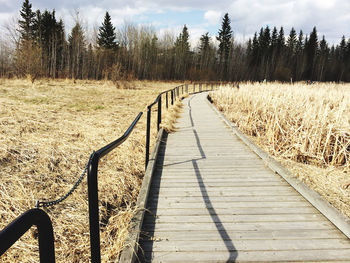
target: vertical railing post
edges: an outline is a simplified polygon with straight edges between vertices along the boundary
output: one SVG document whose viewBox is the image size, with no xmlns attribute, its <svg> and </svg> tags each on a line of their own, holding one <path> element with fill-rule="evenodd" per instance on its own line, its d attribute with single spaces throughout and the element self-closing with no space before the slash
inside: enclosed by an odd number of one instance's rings
<svg viewBox="0 0 350 263">
<path fill-rule="evenodd" d="M 0 257 L 22 237 L 32 226 L 36 226 L 37 230 L 39 245 L 39 261 L 42 263 L 55 263 L 55 259 L 54 236 L 53 229 L 51 220 L 47 213 L 37 207 L 32 209 L 28 210 L 21 215 L 15 219 L 8 225 L 0 231 Z M 16 259 L 15 262 L 19 262 Z"/>
<path fill-rule="evenodd" d="M 179 87 L 175 88 L 177 89 L 177 97 L 179 98 L 180 93 L 179 92 Z"/>
<path fill-rule="evenodd" d="M 174 90 L 171 90 L 171 105 L 175 104 L 174 103 Z"/>
<path fill-rule="evenodd" d="M 158 132 L 160 128 L 161 118 L 161 101 L 162 103 L 161 98 L 161 96 L 159 96 L 158 105 L 158 111 L 157 126 L 157 130 Z"/>
<path fill-rule="evenodd" d="M 195 83 L 193 83 L 193 93 L 195 93 Z"/>
<path fill-rule="evenodd" d="M 188 84 L 186 84 L 186 93 L 188 93 Z"/>
<path fill-rule="evenodd" d="M 93 263 L 101 263 L 100 246 L 100 239 L 99 218 L 98 195 L 98 173 L 99 153 L 93 152 L 88 165 L 88 174 L 87 178 L 88 182 L 88 192 L 89 214 L 90 231 L 91 261 Z"/>
<path fill-rule="evenodd" d="M 151 108 L 149 105 L 147 108 L 147 115 L 146 132 L 146 149 L 145 164 L 145 168 L 147 168 L 148 163 L 149 159 L 150 141 L 150 132 L 151 114 Z"/>
<path fill-rule="evenodd" d="M 184 93 L 184 86 L 183 85 L 181 86 L 182 90 L 182 96 Z"/>
<path fill-rule="evenodd" d="M 166 107 L 168 110 L 168 90 L 166 93 Z"/>
</svg>

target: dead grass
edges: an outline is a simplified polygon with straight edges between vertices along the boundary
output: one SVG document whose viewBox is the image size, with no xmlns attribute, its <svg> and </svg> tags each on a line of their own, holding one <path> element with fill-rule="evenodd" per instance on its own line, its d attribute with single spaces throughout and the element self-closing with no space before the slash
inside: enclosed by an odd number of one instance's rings
<svg viewBox="0 0 350 263">
<path fill-rule="evenodd" d="M 298 177 L 322 195 L 343 213 L 350 217 L 350 189 L 345 190 L 349 184 L 350 154 L 350 84 L 339 85 L 329 83 L 309 86 L 301 84 L 290 85 L 274 83 L 275 84 L 242 84 L 239 89 L 235 88 L 223 88 L 216 92 L 211 93 L 211 97 L 218 108 L 242 131 L 253 139 L 258 145 L 281 161 Z"/>
<path fill-rule="evenodd" d="M 0 160 L 1 168 L 0 203 L 1 229 L 26 210 L 34 207 L 36 200 L 50 200 L 62 196 L 72 186 L 84 167 L 92 151 L 96 150 L 117 138 L 125 131 L 139 112 L 145 110 L 146 105 L 153 101 L 160 91 L 172 88 L 179 83 L 141 82 L 119 83 L 118 89 L 112 82 L 60 80 L 37 80 L 34 84 L 24 80 L 1 80 L 0 88 Z M 134 212 L 134 207 L 144 172 L 145 125 L 146 119 L 144 115 L 133 132 L 125 143 L 101 160 L 99 167 L 99 194 L 100 202 L 102 262 L 116 262 L 123 247 L 123 242 L 127 235 L 127 229 Z M 61 204 L 45 209 L 49 213 L 54 225 L 56 262 L 89 262 L 89 232 L 86 177 L 80 187 L 66 200 Z M 37 240 L 32 238 L 35 233 L 32 229 L 0 258 L 0 262 L 38 262 Z M 152 144 L 156 136 L 155 112 L 152 117 Z"/>
<path fill-rule="evenodd" d="M 165 115 L 165 117 L 163 121 L 162 119 L 161 127 L 165 129 L 168 133 L 175 132 L 176 130 L 176 120 L 180 115 L 182 111 L 183 106 L 182 102 L 178 100 L 174 103 L 175 104 L 170 106 L 168 111 Z M 188 97 L 188 93 L 187 96 L 185 97 Z"/>
</svg>

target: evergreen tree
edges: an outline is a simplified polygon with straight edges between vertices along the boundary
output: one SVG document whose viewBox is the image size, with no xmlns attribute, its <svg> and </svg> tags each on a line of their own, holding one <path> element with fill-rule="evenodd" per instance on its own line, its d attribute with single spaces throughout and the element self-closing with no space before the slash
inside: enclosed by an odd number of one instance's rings
<svg viewBox="0 0 350 263">
<path fill-rule="evenodd" d="M 306 78 L 311 80 L 316 79 L 315 72 L 316 61 L 317 57 L 318 47 L 318 39 L 316 27 L 314 27 L 308 39 L 306 37 L 305 48 L 305 49 L 307 60 Z"/>
<path fill-rule="evenodd" d="M 211 45 L 211 39 L 208 32 L 207 33 L 202 35 L 200 39 L 199 50 L 199 68 L 202 74 L 201 75 L 201 79 L 205 79 L 209 80 L 212 76 L 214 74 L 211 70 L 211 69 L 214 65 L 215 61 L 215 51 L 213 47 Z"/>
<path fill-rule="evenodd" d="M 71 78 L 75 79 L 78 78 L 82 78 L 83 76 L 83 62 L 84 54 L 86 50 L 86 46 L 84 33 L 82 28 L 79 22 L 76 22 L 75 26 L 73 27 L 68 39 L 69 47 L 69 69 Z"/>
<path fill-rule="evenodd" d="M 277 48 L 279 55 L 282 51 L 283 52 L 285 46 L 285 42 L 284 31 L 283 27 L 281 27 L 279 33 L 277 41 Z"/>
<path fill-rule="evenodd" d="M 20 29 L 19 31 L 21 35 L 21 39 L 26 40 L 30 40 L 34 39 L 34 34 L 33 29 L 35 18 L 35 14 L 32 10 L 32 5 L 33 4 L 29 3 L 29 0 L 25 0 L 22 5 L 22 8 L 20 12 L 21 19 L 18 21 Z"/>
<path fill-rule="evenodd" d="M 100 48 L 115 50 L 116 50 L 118 46 L 116 42 L 116 38 L 115 29 L 111 21 L 111 17 L 107 11 L 104 18 L 104 22 L 103 22 L 101 27 L 99 27 L 99 31 L 97 39 L 98 44 Z"/>
<path fill-rule="evenodd" d="M 296 52 L 299 53 L 303 50 L 303 41 L 304 39 L 303 32 L 304 31 L 300 30 L 297 43 L 296 46 Z"/>
<path fill-rule="evenodd" d="M 208 49 L 209 49 L 210 45 L 210 38 L 208 34 L 209 34 L 208 31 L 207 33 L 202 35 L 200 38 L 199 53 L 201 54 L 205 54 Z"/>
<path fill-rule="evenodd" d="M 220 76 L 225 79 L 227 79 L 225 77 L 227 73 L 228 60 L 230 52 L 231 45 L 232 39 L 232 33 L 233 33 L 231 29 L 230 20 L 228 13 L 226 13 L 223 18 L 221 28 L 218 33 L 217 39 L 219 42 L 219 47 L 218 51 L 220 68 Z"/>
<path fill-rule="evenodd" d="M 294 75 L 295 76 L 295 80 L 301 80 L 304 73 L 305 64 L 304 51 L 304 39 L 303 32 L 304 31 L 300 30 L 298 38 L 296 45 L 296 63 Z"/>
<path fill-rule="evenodd" d="M 272 49 L 276 48 L 278 41 L 278 34 L 277 29 L 278 28 L 274 27 L 271 35 L 271 45 Z"/>
<path fill-rule="evenodd" d="M 174 56 L 175 64 L 175 78 L 178 79 L 186 79 L 190 61 L 190 51 L 189 36 L 188 29 L 186 25 L 185 24 L 181 33 L 180 33 L 175 42 L 175 58 Z"/>
<path fill-rule="evenodd" d="M 295 29 L 294 30 L 293 26 L 288 37 L 286 45 L 288 49 L 289 56 L 293 56 L 294 55 L 296 51 L 297 41 L 297 37 Z"/>
<path fill-rule="evenodd" d="M 329 49 L 326 39 L 325 41 L 325 36 L 323 36 L 322 39 L 319 44 L 319 59 L 317 65 L 317 79 L 321 81 L 324 81 L 325 79 L 325 75 L 327 68 L 329 53 Z"/>
<path fill-rule="evenodd" d="M 346 40 L 344 35 L 343 34 L 341 41 L 339 45 L 339 59 L 341 62 L 345 62 L 346 58 Z"/>
</svg>

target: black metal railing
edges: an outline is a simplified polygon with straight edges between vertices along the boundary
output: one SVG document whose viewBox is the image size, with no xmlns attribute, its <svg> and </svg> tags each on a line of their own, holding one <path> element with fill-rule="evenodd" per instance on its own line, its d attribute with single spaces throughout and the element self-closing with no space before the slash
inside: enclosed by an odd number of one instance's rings
<svg viewBox="0 0 350 263">
<path fill-rule="evenodd" d="M 141 117 L 143 113 L 140 112 L 125 133 L 121 137 L 109 144 L 103 147 L 97 151 L 92 153 L 88 166 L 88 192 L 89 212 L 90 234 L 91 262 L 96 263 L 101 262 L 100 245 L 100 237 L 99 218 L 98 195 L 98 168 L 99 160 L 124 142 L 128 137 L 134 128 Z"/>
<path fill-rule="evenodd" d="M 39 243 L 39 250 L 40 262 L 55 263 L 54 239 L 52 223 L 47 213 L 40 209 L 36 208 L 27 211 L 18 217 L 13 221 L 4 229 L 0 233 L 0 256 L 4 254 L 14 243 L 30 229 L 33 225 L 37 226 Z"/>
<path fill-rule="evenodd" d="M 170 102 L 172 106 L 176 100 L 176 99 L 181 98 L 182 95 L 187 94 L 193 94 L 201 92 L 209 91 L 213 90 L 218 87 L 221 83 L 192 83 L 193 88 L 191 93 L 189 88 L 190 84 L 184 84 L 168 90 L 161 92 L 154 101 L 154 102 L 147 106 L 147 113 L 146 136 L 146 140 L 145 163 L 146 169 L 149 161 L 150 151 L 150 143 L 151 121 L 152 107 L 157 103 L 157 131 L 159 131 L 162 120 L 162 96 L 166 95 L 165 96 L 166 109 L 169 107 L 169 93 L 171 98 Z M 203 90 L 203 85 L 205 87 Z M 180 93 L 181 90 L 181 95 Z"/>
</svg>

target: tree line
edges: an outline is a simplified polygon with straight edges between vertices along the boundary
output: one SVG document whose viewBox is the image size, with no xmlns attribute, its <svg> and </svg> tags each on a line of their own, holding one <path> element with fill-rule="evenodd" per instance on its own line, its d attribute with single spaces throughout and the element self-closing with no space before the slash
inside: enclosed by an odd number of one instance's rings
<svg viewBox="0 0 350 263">
<path fill-rule="evenodd" d="M 172 80 L 243 81 L 247 80 L 258 81 L 264 80 L 293 81 L 307 80 L 316 81 L 350 81 L 350 41 L 343 36 L 339 44 L 330 46 L 323 35 L 320 39 L 315 26 L 310 34 L 305 34 L 301 29 L 298 33 L 293 27 L 285 36 L 284 27 L 262 28 L 250 39 L 244 43 L 235 41 L 230 19 L 227 13 L 223 16 L 221 26 L 215 38 L 206 33 L 201 36 L 197 46 L 191 48 L 189 40 L 189 32 L 186 24 L 178 36 L 167 33 L 159 37 L 152 27 L 125 24 L 117 29 L 113 26 L 111 17 L 107 11 L 104 20 L 94 34 L 89 36 L 78 18 L 68 35 L 65 31 L 64 22 L 56 19 L 55 11 L 33 11 L 29 0 L 24 0 L 18 22 L 18 36 L 12 49 L 0 38 L 0 77 L 29 76 L 33 81 L 39 77 L 83 79 L 100 79 L 121 80 L 138 79 L 161 80 Z"/>
</svg>

